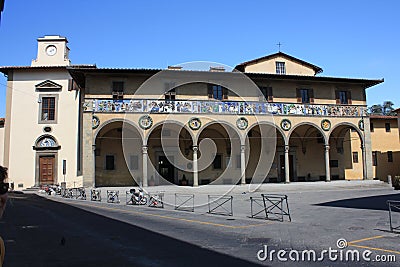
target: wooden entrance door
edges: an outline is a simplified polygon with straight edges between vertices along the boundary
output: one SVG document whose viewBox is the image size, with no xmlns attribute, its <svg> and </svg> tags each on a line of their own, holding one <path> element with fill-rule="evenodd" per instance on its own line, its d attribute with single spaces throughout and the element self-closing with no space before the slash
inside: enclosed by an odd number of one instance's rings
<svg viewBox="0 0 400 267">
<path fill-rule="evenodd" d="M 39 181 L 40 185 L 47 184 L 54 184 L 54 171 L 55 157 L 53 156 L 41 156 L 39 159 L 39 167 L 40 172 Z"/>
<path fill-rule="evenodd" d="M 279 174 L 281 182 L 285 182 L 285 157 L 284 155 L 280 155 L 280 176 Z M 294 174 L 293 169 L 294 171 L 293 164 L 293 155 L 289 155 L 289 173 L 290 181 L 294 181 Z"/>
</svg>

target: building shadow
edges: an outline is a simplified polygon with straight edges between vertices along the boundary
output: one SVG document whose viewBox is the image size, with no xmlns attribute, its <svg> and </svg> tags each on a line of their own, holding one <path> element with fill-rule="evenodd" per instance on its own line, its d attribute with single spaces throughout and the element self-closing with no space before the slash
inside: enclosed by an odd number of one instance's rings
<svg viewBox="0 0 400 267">
<path fill-rule="evenodd" d="M 114 219 L 93 213 L 85 210 L 30 194 L 10 194 L 6 211 L 1 221 L 0 234 L 4 239 L 7 252 L 5 256 L 5 266 L 97 266 L 192 266 L 261 266 L 256 263 L 251 262 L 201 247 L 197 245 L 174 238 Z M 191 231 L 192 239 L 197 240 L 204 238 L 195 234 L 205 233 L 193 227 L 157 221 L 151 218 L 146 220 L 142 217 L 133 218 L 152 226 L 151 228 L 162 229 L 168 227 L 173 227 L 174 234 L 179 235 L 181 230 Z M 118 217 L 124 220 L 131 220 L 121 213 Z M 108 214 L 113 218 L 113 210 Z M 255 249 L 254 258 L 257 252 Z M 208 244 L 213 247 L 212 243 Z"/>
<path fill-rule="evenodd" d="M 367 209 L 374 210 L 383 210 L 388 211 L 388 206 L 387 201 L 390 200 L 400 201 L 400 193 L 397 194 L 381 195 L 365 197 L 345 199 L 341 200 L 316 204 L 314 205 L 318 206 L 339 207 L 344 208 Z"/>
</svg>

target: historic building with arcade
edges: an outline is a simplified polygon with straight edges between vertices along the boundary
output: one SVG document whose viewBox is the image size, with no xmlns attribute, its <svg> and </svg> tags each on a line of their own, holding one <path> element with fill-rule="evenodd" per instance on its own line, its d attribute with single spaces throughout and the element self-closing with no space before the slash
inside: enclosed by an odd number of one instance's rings
<svg viewBox="0 0 400 267">
<path fill-rule="evenodd" d="M 211 66 L 205 70 L 185 69 L 185 65 L 169 67 L 165 69 L 139 69 L 100 68 L 94 65 L 73 65 L 70 61 L 66 37 L 46 36 L 38 39 L 38 54 L 29 66 L 0 66 L 0 71 L 8 77 L 6 113 L 2 154 L 4 165 L 9 167 L 9 177 L 17 189 L 64 182 L 69 186 L 128 186 L 140 184 L 144 187 L 170 183 L 179 185 L 196 186 L 207 184 L 246 184 L 254 180 L 265 183 L 365 179 L 375 179 L 369 117 L 366 104 L 366 89 L 382 83 L 383 79 L 369 79 L 330 77 L 321 76 L 322 68 L 281 52 L 238 64 L 234 71 L 220 66 Z M 206 158 L 209 146 L 213 152 L 210 159 Z"/>
</svg>

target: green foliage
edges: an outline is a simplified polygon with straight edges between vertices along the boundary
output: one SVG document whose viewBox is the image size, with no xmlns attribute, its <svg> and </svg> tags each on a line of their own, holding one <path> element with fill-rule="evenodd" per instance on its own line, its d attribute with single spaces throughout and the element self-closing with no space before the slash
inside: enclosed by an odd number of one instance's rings
<svg viewBox="0 0 400 267">
<path fill-rule="evenodd" d="M 396 115 L 396 114 L 393 107 L 394 103 L 391 101 L 385 101 L 384 100 L 383 105 L 379 104 L 375 104 L 368 108 L 369 113 L 375 115 L 388 115 L 386 116 Z"/>
</svg>

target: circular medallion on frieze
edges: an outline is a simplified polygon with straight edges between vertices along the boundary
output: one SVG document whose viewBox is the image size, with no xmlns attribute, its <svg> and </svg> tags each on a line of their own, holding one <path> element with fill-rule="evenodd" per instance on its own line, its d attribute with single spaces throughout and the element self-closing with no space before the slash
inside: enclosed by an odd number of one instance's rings
<svg viewBox="0 0 400 267">
<path fill-rule="evenodd" d="M 283 119 L 280 124 L 281 128 L 285 131 L 289 131 L 291 128 L 291 121 L 287 119 Z"/>
<path fill-rule="evenodd" d="M 139 125 L 142 129 L 146 130 L 150 128 L 153 124 L 153 121 L 151 117 L 147 115 L 145 115 L 139 118 Z"/>
<path fill-rule="evenodd" d="M 100 124 L 100 120 L 97 116 L 93 115 L 92 120 L 92 129 L 94 129 L 98 128 L 98 127 Z"/>
<path fill-rule="evenodd" d="M 358 126 L 361 131 L 364 131 L 364 121 L 362 118 L 360 121 L 359 119 Z"/>
<path fill-rule="evenodd" d="M 236 123 L 237 127 L 241 130 L 245 130 L 248 126 L 248 121 L 245 117 L 241 117 L 237 119 Z"/>
<path fill-rule="evenodd" d="M 321 128 L 325 131 L 329 131 L 331 127 L 331 122 L 327 119 L 325 119 L 321 121 Z"/>
<path fill-rule="evenodd" d="M 201 125 L 201 120 L 198 118 L 191 118 L 188 123 L 189 126 L 192 130 L 196 130 L 200 129 Z"/>
</svg>

